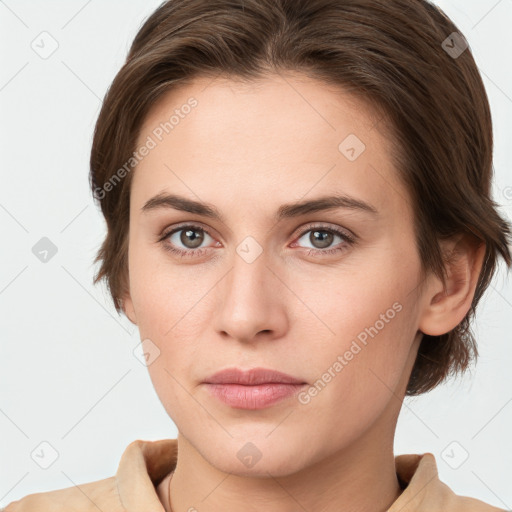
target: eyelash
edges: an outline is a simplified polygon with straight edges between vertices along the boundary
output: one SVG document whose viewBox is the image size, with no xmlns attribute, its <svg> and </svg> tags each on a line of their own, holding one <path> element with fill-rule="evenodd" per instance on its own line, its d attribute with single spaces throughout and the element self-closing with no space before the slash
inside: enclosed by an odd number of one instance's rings
<svg viewBox="0 0 512 512">
<path fill-rule="evenodd" d="M 302 232 L 298 235 L 297 240 L 301 238 L 307 233 L 314 230 L 319 231 L 326 232 L 337 235 L 343 239 L 342 245 L 331 249 L 319 249 L 309 248 L 307 254 L 309 256 L 319 253 L 323 255 L 331 255 L 344 250 L 349 246 L 355 245 L 356 237 L 331 227 L 319 225 L 307 225 Z M 204 232 L 213 238 L 207 229 L 195 224 L 186 224 L 175 228 L 165 233 L 158 241 L 163 244 L 163 248 L 167 251 L 181 258 L 190 257 L 198 257 L 202 255 L 206 248 L 184 250 L 178 249 L 169 244 L 166 240 L 173 234 L 188 229 Z"/>
</svg>

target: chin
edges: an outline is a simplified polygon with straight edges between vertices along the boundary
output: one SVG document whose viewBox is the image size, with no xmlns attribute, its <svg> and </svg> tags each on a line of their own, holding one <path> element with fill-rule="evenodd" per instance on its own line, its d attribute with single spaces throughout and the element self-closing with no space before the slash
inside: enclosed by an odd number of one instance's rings
<svg viewBox="0 0 512 512">
<path fill-rule="evenodd" d="M 299 435 L 295 443 L 293 436 L 275 436 L 260 432 L 259 434 L 238 436 L 228 439 L 223 442 L 219 440 L 211 441 L 203 447 L 200 442 L 197 446 L 206 460 L 220 471 L 243 477 L 249 476 L 267 478 L 271 475 L 275 477 L 282 477 L 298 472 L 310 463 L 309 459 L 313 454 L 305 451 L 304 439 L 306 435 Z M 308 447 L 311 451 L 311 442 Z"/>
</svg>

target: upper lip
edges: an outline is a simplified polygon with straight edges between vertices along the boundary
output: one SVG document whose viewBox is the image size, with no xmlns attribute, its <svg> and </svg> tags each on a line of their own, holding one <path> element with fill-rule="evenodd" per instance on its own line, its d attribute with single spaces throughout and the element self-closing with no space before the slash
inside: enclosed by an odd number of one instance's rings
<svg viewBox="0 0 512 512">
<path fill-rule="evenodd" d="M 272 383 L 301 384 L 306 384 L 303 380 L 299 379 L 287 374 L 275 370 L 263 368 L 255 368 L 244 371 L 238 368 L 228 368 L 214 374 L 206 379 L 204 382 L 214 384 L 230 384 L 253 385 Z"/>
</svg>

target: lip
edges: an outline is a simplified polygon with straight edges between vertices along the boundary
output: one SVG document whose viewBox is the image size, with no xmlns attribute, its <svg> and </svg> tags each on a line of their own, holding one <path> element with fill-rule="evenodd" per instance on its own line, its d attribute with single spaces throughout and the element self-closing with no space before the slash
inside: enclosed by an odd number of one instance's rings
<svg viewBox="0 0 512 512">
<path fill-rule="evenodd" d="M 289 384 L 305 384 L 306 382 L 292 376 L 275 370 L 263 368 L 255 368 L 244 371 L 238 368 L 228 368 L 217 372 L 203 381 L 210 384 L 229 384 L 254 385 L 274 383 Z"/>
<path fill-rule="evenodd" d="M 213 374 L 203 382 L 208 391 L 215 397 L 231 407 L 236 408 L 253 410 L 268 407 L 294 395 L 307 383 L 302 380 L 278 371 L 262 368 L 254 368 L 246 371 L 236 368 L 229 368 Z"/>
</svg>

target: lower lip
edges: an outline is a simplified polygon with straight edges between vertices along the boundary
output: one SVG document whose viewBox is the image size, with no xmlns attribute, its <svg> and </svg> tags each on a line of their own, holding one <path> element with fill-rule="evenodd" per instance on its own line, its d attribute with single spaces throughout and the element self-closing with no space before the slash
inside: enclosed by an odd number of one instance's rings
<svg viewBox="0 0 512 512">
<path fill-rule="evenodd" d="M 214 396 L 231 407 L 243 409 L 249 409 L 253 410 L 268 407 L 297 393 L 305 384 L 270 383 L 257 385 L 223 384 L 217 384 L 205 383 L 208 390 Z"/>
</svg>

